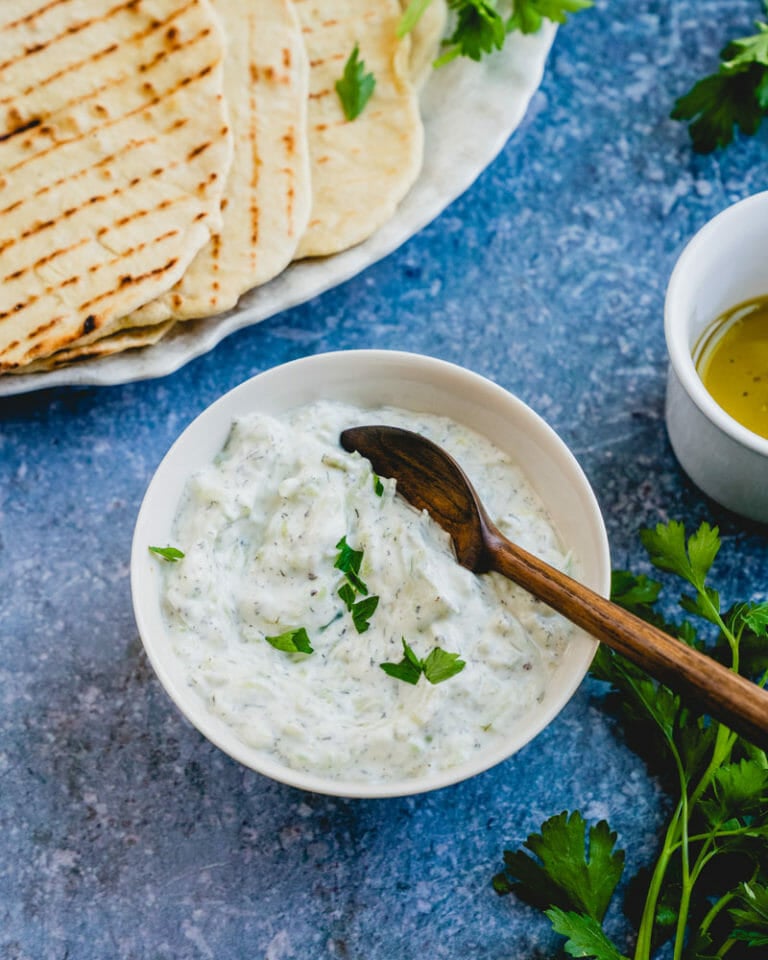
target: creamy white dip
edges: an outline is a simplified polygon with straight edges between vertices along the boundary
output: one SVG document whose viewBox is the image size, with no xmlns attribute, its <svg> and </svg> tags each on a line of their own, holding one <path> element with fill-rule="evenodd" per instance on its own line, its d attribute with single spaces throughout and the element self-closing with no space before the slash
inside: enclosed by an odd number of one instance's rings
<svg viewBox="0 0 768 960">
<path fill-rule="evenodd" d="M 164 564 L 164 608 L 172 644 L 208 709 L 226 721 L 243 741 L 294 769 L 345 780 L 372 782 L 407 778 L 456 766 L 480 751 L 494 746 L 541 696 L 567 642 L 570 628 L 560 617 L 498 574 L 475 575 L 457 564 L 445 531 L 396 495 L 394 481 L 385 479 L 379 496 L 369 461 L 341 449 L 338 438 L 343 428 L 364 423 L 386 423 L 421 432 L 448 450 L 464 468 L 501 531 L 561 570 L 568 566 L 548 517 L 519 469 L 485 438 L 445 418 L 390 409 L 370 411 L 322 401 L 278 418 L 256 414 L 237 421 L 216 461 L 189 480 L 175 519 L 172 543 L 186 554 L 181 562 Z M 359 634 L 338 594 L 345 575 L 334 566 L 341 537 L 363 554 L 360 576 L 379 601 L 367 631 Z M 422 677 L 414 686 L 387 675 L 379 664 L 403 659 L 402 637 L 422 659 L 435 647 L 461 655 L 463 671 L 437 685 Z M 311 654 L 282 652 L 264 639 L 304 626 L 315 651 Z"/>
</svg>

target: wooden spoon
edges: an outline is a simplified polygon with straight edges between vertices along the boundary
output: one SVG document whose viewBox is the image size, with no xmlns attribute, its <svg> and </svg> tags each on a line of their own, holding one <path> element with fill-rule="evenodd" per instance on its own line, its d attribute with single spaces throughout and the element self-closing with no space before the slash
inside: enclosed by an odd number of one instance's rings
<svg viewBox="0 0 768 960">
<path fill-rule="evenodd" d="M 568 619 L 709 714 L 762 748 L 768 751 L 768 692 L 750 681 L 630 613 L 509 541 L 492 523 L 471 484 L 455 460 L 434 443 L 413 432 L 394 427 L 374 425 L 349 428 L 340 434 L 341 445 L 348 451 L 357 451 L 370 461 L 377 475 L 396 478 L 398 492 L 419 510 L 424 509 L 451 535 L 459 564 L 477 573 L 494 570 L 514 581 Z"/>
</svg>

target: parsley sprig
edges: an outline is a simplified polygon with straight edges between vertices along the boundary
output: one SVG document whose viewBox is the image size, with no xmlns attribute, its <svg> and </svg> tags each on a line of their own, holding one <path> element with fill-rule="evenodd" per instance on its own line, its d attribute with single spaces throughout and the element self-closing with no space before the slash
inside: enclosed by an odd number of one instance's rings
<svg viewBox="0 0 768 960">
<path fill-rule="evenodd" d="M 423 674 L 427 681 L 433 684 L 441 683 L 465 669 L 465 662 L 460 659 L 460 654 L 447 652 L 436 646 L 425 659 L 419 659 L 409 644 L 402 637 L 403 653 L 403 659 L 397 663 L 387 662 L 380 664 L 381 669 L 391 677 L 415 685 Z"/>
<path fill-rule="evenodd" d="M 359 59 L 359 47 L 357 42 L 345 64 L 342 76 L 336 83 L 335 87 L 340 100 L 345 117 L 349 121 L 355 120 L 363 111 L 374 91 L 376 82 L 373 74 L 366 72 L 365 62 Z"/>
<path fill-rule="evenodd" d="M 537 32 L 545 19 L 559 23 L 565 23 L 569 15 L 592 6 L 592 0 L 448 0 L 448 5 L 453 15 L 453 31 L 444 41 L 444 51 L 434 65 L 440 66 L 462 55 L 477 61 L 492 53 L 502 49 L 509 34 L 517 31 L 527 34 Z M 401 18 L 398 31 L 401 36 L 413 28 L 432 0 L 411 0 Z"/>
<path fill-rule="evenodd" d="M 649 960 L 665 941 L 672 960 L 713 960 L 727 956 L 742 958 L 744 949 L 768 946 L 768 756 L 718 722 L 694 713 L 672 691 L 617 654 L 601 646 L 591 669 L 594 675 L 611 686 L 606 705 L 619 716 L 629 743 L 675 796 L 675 802 L 653 869 L 628 881 L 627 909 L 637 933 L 631 960 Z M 524 842 L 524 850 L 504 852 L 504 870 L 494 878 L 493 886 L 500 894 L 511 892 L 546 912 L 555 930 L 566 938 L 564 946 L 568 955 L 606 960 L 629 960 L 603 927 L 603 918 L 624 873 L 624 854 L 616 848 L 617 837 L 604 820 L 589 828 L 580 813 L 562 813 L 548 820 Z M 692 587 L 678 601 L 686 617 L 679 623 L 669 623 L 657 608 L 664 585 L 648 576 L 619 571 L 613 577 L 612 595 L 618 603 L 700 649 L 705 645 L 689 615 L 714 627 L 718 637 L 708 651 L 726 665 L 765 684 L 768 679 L 768 603 L 737 603 L 726 610 L 708 578 L 720 546 L 719 530 L 704 523 L 688 538 L 682 524 L 674 521 L 641 532 L 641 539 L 653 566 Z"/>
<path fill-rule="evenodd" d="M 685 94 L 676 101 L 671 117 L 688 123 L 694 151 L 708 153 L 731 143 L 737 128 L 746 135 L 755 135 L 768 111 L 768 23 L 756 21 L 757 34 L 730 41 L 721 52 L 718 70 L 700 80 Z"/>
</svg>

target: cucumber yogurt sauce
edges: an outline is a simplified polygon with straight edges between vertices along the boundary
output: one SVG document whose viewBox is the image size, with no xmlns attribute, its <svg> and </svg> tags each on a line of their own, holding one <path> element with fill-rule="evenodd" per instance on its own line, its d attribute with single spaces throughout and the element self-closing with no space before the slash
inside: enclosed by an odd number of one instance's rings
<svg viewBox="0 0 768 960">
<path fill-rule="evenodd" d="M 333 402 L 317 402 L 280 417 L 253 414 L 234 422 L 225 446 L 214 462 L 189 479 L 173 525 L 174 545 L 186 554 L 180 562 L 163 565 L 163 605 L 170 638 L 193 686 L 211 711 L 229 724 L 242 741 L 296 770 L 358 782 L 397 780 L 455 767 L 479 751 L 496 748 L 510 726 L 541 697 L 573 629 L 562 618 L 497 573 L 476 575 L 457 565 L 447 533 L 396 495 L 394 480 L 377 481 L 367 460 L 342 450 L 338 438 L 344 428 L 365 423 L 386 423 L 420 432 L 448 450 L 464 468 L 501 531 L 561 570 L 569 566 L 545 512 L 520 470 L 484 437 L 446 418 L 388 408 L 373 411 Z M 334 566 L 341 538 L 363 554 L 360 576 L 379 602 L 366 631 L 359 634 L 338 592 L 346 579 Z M 436 647 L 459 654 L 466 664 L 461 672 L 434 686 L 422 677 L 415 686 L 387 675 L 379 664 L 403 659 L 403 637 L 421 659 Z M 284 653 L 264 639 L 305 627 L 314 653 Z"/>
</svg>

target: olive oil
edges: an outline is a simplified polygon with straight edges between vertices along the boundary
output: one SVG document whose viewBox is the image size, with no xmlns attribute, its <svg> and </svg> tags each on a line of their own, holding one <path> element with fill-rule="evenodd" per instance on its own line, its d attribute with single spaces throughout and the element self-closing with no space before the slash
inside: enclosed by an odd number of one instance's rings
<svg viewBox="0 0 768 960">
<path fill-rule="evenodd" d="M 768 296 L 740 304 L 723 314 L 705 331 L 694 353 L 697 370 L 706 389 L 722 409 L 746 428 L 764 438 L 768 438 Z"/>
</svg>

